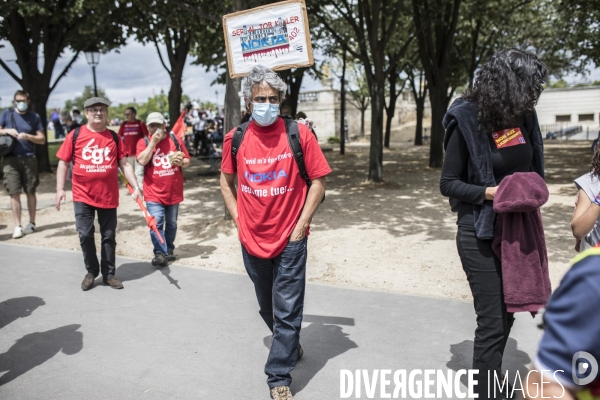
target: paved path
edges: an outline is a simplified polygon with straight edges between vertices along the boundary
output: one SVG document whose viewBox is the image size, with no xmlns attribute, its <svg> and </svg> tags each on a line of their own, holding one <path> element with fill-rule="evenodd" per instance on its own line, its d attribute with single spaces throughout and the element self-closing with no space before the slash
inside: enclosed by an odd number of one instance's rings
<svg viewBox="0 0 600 400">
<path fill-rule="evenodd" d="M 148 262 L 119 258 L 117 275 L 124 283 L 126 289 L 118 291 L 103 285 L 98 277 L 95 287 L 86 293 L 79 289 L 84 273 L 81 253 L 1 244 L 0 295 L 0 399 L 200 399 L 221 400 L 269 398 L 263 368 L 267 355 L 268 331 L 258 314 L 252 286 L 248 277 L 174 265 L 157 271 Z M 340 395 L 340 370 L 373 369 L 462 369 L 470 366 L 475 318 L 471 303 L 337 288 L 310 284 L 307 288 L 304 324 L 301 339 L 306 354 L 294 371 L 292 388 L 297 400 L 338 399 Z M 523 373 L 535 351 L 541 333 L 530 315 L 518 315 L 505 355 L 505 368 Z"/>
</svg>

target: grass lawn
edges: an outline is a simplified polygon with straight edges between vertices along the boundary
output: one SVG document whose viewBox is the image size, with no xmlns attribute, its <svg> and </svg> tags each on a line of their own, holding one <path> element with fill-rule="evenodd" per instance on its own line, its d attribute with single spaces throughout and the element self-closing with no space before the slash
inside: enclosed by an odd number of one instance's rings
<svg viewBox="0 0 600 400">
<path fill-rule="evenodd" d="M 59 141 L 60 142 L 49 142 L 48 145 L 48 149 L 50 164 L 54 166 L 57 165 L 59 160 L 56 156 L 56 154 L 63 142 Z"/>
</svg>

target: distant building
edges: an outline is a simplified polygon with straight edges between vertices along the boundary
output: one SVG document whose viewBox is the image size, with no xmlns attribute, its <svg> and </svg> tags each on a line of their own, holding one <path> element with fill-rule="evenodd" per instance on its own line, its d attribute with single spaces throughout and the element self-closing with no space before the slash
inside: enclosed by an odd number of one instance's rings
<svg viewBox="0 0 600 400">
<path fill-rule="evenodd" d="M 582 126 L 584 130 L 587 129 L 597 128 L 600 122 L 599 118 L 600 110 L 600 86 L 588 86 L 584 87 L 577 87 L 558 89 L 545 89 L 542 93 L 536 107 L 539 122 L 542 126 L 558 124 L 568 126 Z"/>
<path fill-rule="evenodd" d="M 317 134 L 319 141 L 324 141 L 333 136 L 339 137 L 340 133 L 341 96 L 339 91 L 329 87 L 316 91 L 300 92 L 298 101 L 297 112 L 304 112 L 308 118 L 315 122 L 316 126 L 315 130 Z M 392 129 L 416 119 L 416 104 L 411 92 L 405 90 L 399 96 L 396 103 L 396 109 L 394 118 L 392 121 Z M 347 101 L 346 104 L 346 121 L 349 137 L 356 137 L 360 134 L 361 116 L 360 110 Z M 365 112 L 365 135 L 370 135 L 371 113 L 371 107 L 368 107 Z M 425 116 L 429 116 L 431 113 L 428 100 L 426 100 Z M 386 115 L 384 110 L 384 130 L 385 128 Z"/>
</svg>

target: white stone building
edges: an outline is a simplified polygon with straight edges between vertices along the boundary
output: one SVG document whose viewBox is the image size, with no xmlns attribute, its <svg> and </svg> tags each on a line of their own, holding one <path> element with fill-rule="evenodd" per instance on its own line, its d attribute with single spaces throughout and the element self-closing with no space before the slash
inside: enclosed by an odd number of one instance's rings
<svg viewBox="0 0 600 400">
<path fill-rule="evenodd" d="M 536 107 L 539 122 L 542 127 L 542 131 L 551 130 L 555 127 L 581 126 L 585 132 L 587 129 L 596 131 L 599 125 L 600 103 L 600 86 L 589 86 L 585 87 L 578 87 L 559 89 L 545 89 L 542 93 Z"/>
<path fill-rule="evenodd" d="M 340 130 L 340 103 L 341 97 L 339 91 L 330 88 L 326 88 L 318 91 L 301 92 L 299 98 L 297 112 L 304 112 L 308 118 L 314 121 L 316 125 L 315 131 L 316 131 L 319 141 L 326 141 L 328 137 L 339 136 Z M 415 120 L 416 116 L 416 105 L 413 96 L 409 91 L 405 90 L 398 98 L 396 105 L 395 117 L 392 121 L 392 129 L 402 124 Z M 348 132 L 349 137 L 355 137 L 360 134 L 361 114 L 360 110 L 347 101 L 346 104 L 346 109 Z M 370 135 L 371 109 L 369 106 L 365 112 L 365 134 Z M 427 99 L 425 103 L 425 115 L 430 115 L 429 101 Z M 384 112 L 384 130 L 386 117 Z"/>
</svg>

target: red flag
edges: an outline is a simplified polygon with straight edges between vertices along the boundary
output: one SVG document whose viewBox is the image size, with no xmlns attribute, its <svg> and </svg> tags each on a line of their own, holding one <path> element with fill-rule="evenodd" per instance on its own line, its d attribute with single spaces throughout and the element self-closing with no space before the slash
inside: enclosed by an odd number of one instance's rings
<svg viewBox="0 0 600 400">
<path fill-rule="evenodd" d="M 183 119 L 186 112 L 187 111 L 182 111 L 179 117 L 176 121 L 172 126 L 171 132 L 175 134 L 178 138 L 184 139 L 186 133 L 187 127 Z"/>
<path fill-rule="evenodd" d="M 155 217 L 149 214 L 141 198 L 139 196 L 136 201 L 140 209 L 143 213 L 147 223 L 148 227 L 154 231 L 159 240 L 161 244 L 165 244 L 163 239 L 162 236 L 158 230 L 156 222 Z M 134 193 L 134 190 L 127 180 L 123 173 L 120 170 L 119 174 L 121 178 L 125 184 L 129 192 L 132 194 Z"/>
</svg>

